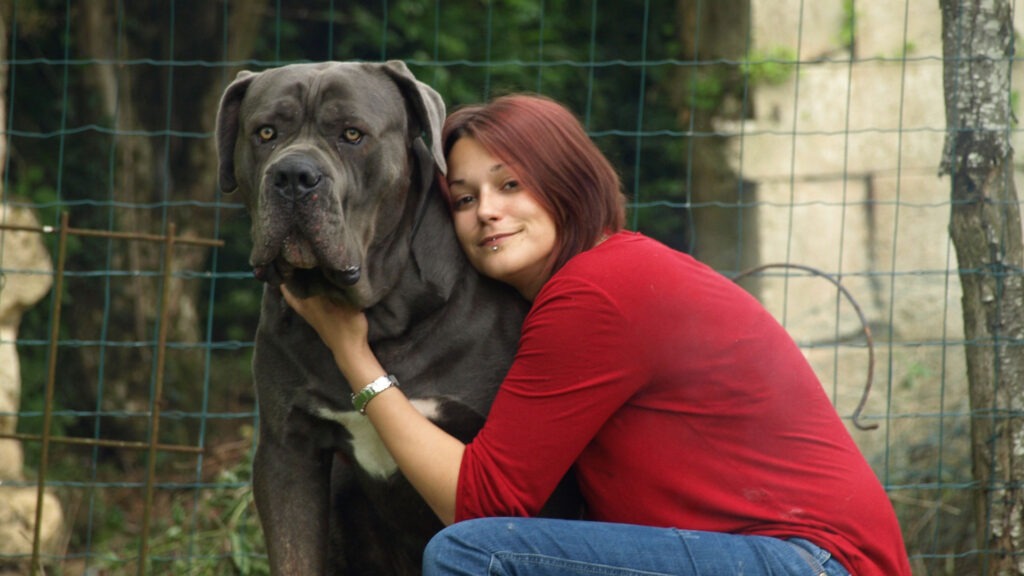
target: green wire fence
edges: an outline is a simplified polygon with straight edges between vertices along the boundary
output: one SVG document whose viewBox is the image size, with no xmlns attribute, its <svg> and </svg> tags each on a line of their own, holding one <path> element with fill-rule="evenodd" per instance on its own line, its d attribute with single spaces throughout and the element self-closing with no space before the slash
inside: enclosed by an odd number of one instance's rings
<svg viewBox="0 0 1024 576">
<path fill-rule="evenodd" d="M 251 500 L 249 466 L 257 421 L 249 366 L 261 288 L 247 269 L 248 220 L 238 198 L 218 192 L 212 129 L 219 95 L 237 72 L 303 61 L 400 59 L 444 96 L 449 108 L 512 91 L 542 92 L 568 104 L 619 170 L 630 197 L 629 225 L 736 277 L 784 323 L 800 344 L 895 504 L 916 574 L 980 574 L 990 554 L 976 538 L 977 486 L 971 471 L 970 422 L 958 264 L 946 229 L 951 208 L 948 178 L 938 178 L 944 127 L 941 16 L 935 2 L 863 0 L 574 1 L 540 0 L 305 2 L 249 1 L 2 0 L 0 4 L 3 186 L 0 197 L 0 403 L 0 481 L 0 574 L 267 574 L 266 556 Z"/>
</svg>

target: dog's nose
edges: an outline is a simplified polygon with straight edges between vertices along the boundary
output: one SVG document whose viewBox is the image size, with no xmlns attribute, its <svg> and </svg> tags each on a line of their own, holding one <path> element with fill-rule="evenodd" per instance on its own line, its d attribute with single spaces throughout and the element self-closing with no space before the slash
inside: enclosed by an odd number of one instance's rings
<svg viewBox="0 0 1024 576">
<path fill-rule="evenodd" d="M 287 200 L 298 200 L 303 198 L 318 187 L 323 179 L 323 174 L 314 162 L 304 157 L 296 156 L 291 156 L 279 160 L 272 169 L 271 178 L 272 184 L 276 192 Z"/>
</svg>

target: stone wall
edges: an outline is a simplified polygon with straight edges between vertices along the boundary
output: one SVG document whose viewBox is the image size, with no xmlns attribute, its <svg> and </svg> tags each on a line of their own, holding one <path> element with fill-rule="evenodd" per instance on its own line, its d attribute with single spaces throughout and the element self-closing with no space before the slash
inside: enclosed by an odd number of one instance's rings
<svg viewBox="0 0 1024 576">
<path fill-rule="evenodd" d="M 49 292 L 52 282 L 52 263 L 39 235 L 35 233 L 0 230 L 0 264 L 4 270 L 0 281 L 0 433 L 9 434 L 16 431 L 21 393 L 20 365 L 15 344 L 21 318 L 25 310 L 36 304 Z M 25 481 L 23 449 L 21 441 L 0 438 L 0 557 L 23 557 L 32 554 L 38 489 Z M 60 503 L 54 495 L 47 493 L 44 498 L 41 531 L 41 542 L 43 551 L 55 551 L 63 534 L 63 515 Z M 38 226 L 36 219 L 29 211 L 0 204 L 0 222 L 8 225 Z"/>
<path fill-rule="evenodd" d="M 881 428 L 870 432 L 850 429 L 882 477 L 899 484 L 906 469 L 923 453 L 966 450 L 967 400 L 960 290 L 956 257 L 948 234 L 950 181 L 937 175 L 946 127 L 942 77 L 941 13 L 935 0 L 910 0 L 906 3 L 856 2 L 854 58 L 840 44 L 848 22 L 840 2 L 801 2 L 797 0 L 754 0 L 753 39 L 758 53 L 799 55 L 800 69 L 781 84 L 756 86 L 752 93 L 754 118 L 743 126 L 741 175 L 758 184 L 759 262 L 792 262 L 840 275 L 873 325 L 876 350 L 875 385 L 865 415 Z M 823 279 L 792 277 L 775 277 L 761 282 L 761 300 L 781 319 L 804 349 L 844 416 L 854 411 L 867 375 L 867 353 L 855 313 Z"/>
</svg>

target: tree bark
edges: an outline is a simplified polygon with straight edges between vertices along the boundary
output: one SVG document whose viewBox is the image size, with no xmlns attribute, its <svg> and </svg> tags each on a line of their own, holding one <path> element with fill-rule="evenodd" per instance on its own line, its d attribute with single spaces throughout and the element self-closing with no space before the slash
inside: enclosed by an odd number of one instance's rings
<svg viewBox="0 0 1024 576">
<path fill-rule="evenodd" d="M 941 0 L 943 27 L 944 76 L 947 129 L 941 172 L 951 175 L 952 199 L 950 231 L 959 261 L 971 414 L 972 466 L 976 486 L 975 511 L 982 574 L 1024 575 L 1024 411 L 1024 348 L 1020 347 L 1024 331 L 1024 253 L 1019 205 L 1014 183 L 1011 144 L 1010 68 L 1013 56 L 1012 10 L 1008 0 Z"/>
<path fill-rule="evenodd" d="M 112 177 L 113 223 L 74 222 L 78 227 L 108 226 L 118 231 L 160 234 L 168 221 L 176 224 L 180 236 L 213 237 L 216 223 L 212 217 L 196 217 L 187 200 L 207 203 L 216 199 L 216 156 L 213 139 L 143 136 L 136 133 L 184 130 L 212 133 L 220 94 L 235 72 L 213 67 L 124 66 L 121 62 L 143 55 L 169 61 L 249 59 L 266 12 L 256 3 L 234 6 L 226 13 L 221 3 L 182 3 L 176 7 L 178 27 L 169 29 L 162 6 L 143 3 L 128 3 L 120 6 L 112 0 L 89 0 L 76 8 L 74 37 L 83 57 L 96 60 L 83 77 L 104 122 L 118 130 L 113 141 L 116 166 Z M 110 323 L 108 339 L 141 342 L 153 339 L 153 326 L 159 315 L 159 280 L 139 274 L 121 283 L 111 283 L 110 309 L 105 314 L 118 320 Z M 106 402 L 111 407 L 144 406 L 151 367 L 155 351 L 146 346 L 107 350 L 102 377 L 107 383 Z M 170 341 L 195 342 L 202 339 L 201 283 L 177 278 L 170 282 Z M 164 246 L 159 243 L 113 241 L 113 269 L 139 271 L 160 271 Z M 94 337 L 102 332 L 104 303 L 99 301 L 73 307 L 67 316 L 78 332 Z M 198 394 L 202 379 L 196 371 L 201 363 L 189 362 L 180 352 L 167 368 L 178 376 L 177 390 L 184 398 Z M 196 247 L 178 247 L 171 255 L 174 271 L 201 270 L 209 252 Z M 100 375 L 99 355 L 87 349 L 78 355 L 85 375 Z M 103 295 L 79 293 L 78 302 Z M 229 41 L 223 39 L 225 27 L 229 33 Z M 161 206 L 156 209 L 143 209 L 146 205 Z"/>
<path fill-rule="evenodd" d="M 690 166 L 689 198 L 691 205 L 692 245 L 688 249 L 693 255 L 712 267 L 725 272 L 744 270 L 758 264 L 756 211 L 753 207 L 756 191 L 753 182 L 741 182 L 739 176 L 730 166 L 729 138 L 709 135 L 715 134 L 714 120 L 725 117 L 736 119 L 745 112 L 738 103 L 743 101 L 744 80 L 739 66 L 731 62 L 718 65 L 680 68 L 678 79 L 672 83 L 680 128 L 709 136 L 693 138 L 689 144 Z M 680 58 L 686 61 L 742 61 L 749 50 L 749 32 L 751 9 L 750 0 L 727 0 L 715 2 L 681 2 L 677 4 Z M 757 281 L 753 278 L 744 285 L 756 292 Z M 710 98 L 702 100 L 698 92 L 711 89 Z"/>
<path fill-rule="evenodd" d="M 0 175 L 3 175 L 6 169 L 7 149 L 7 106 L 8 84 L 8 56 L 9 34 L 8 26 L 11 18 L 12 10 L 10 0 L 0 0 Z M 2 185 L 0 188 L 0 200 L 2 200 L 5 192 Z"/>
</svg>

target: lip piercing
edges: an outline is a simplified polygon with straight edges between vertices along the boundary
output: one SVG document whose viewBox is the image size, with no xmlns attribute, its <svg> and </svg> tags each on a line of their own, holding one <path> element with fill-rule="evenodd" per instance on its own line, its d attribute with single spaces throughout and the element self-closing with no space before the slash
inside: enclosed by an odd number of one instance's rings
<svg viewBox="0 0 1024 576">
<path fill-rule="evenodd" d="M 500 247 L 497 245 L 495 245 L 491 247 L 491 249 L 493 252 L 497 252 L 498 251 Z"/>
</svg>

